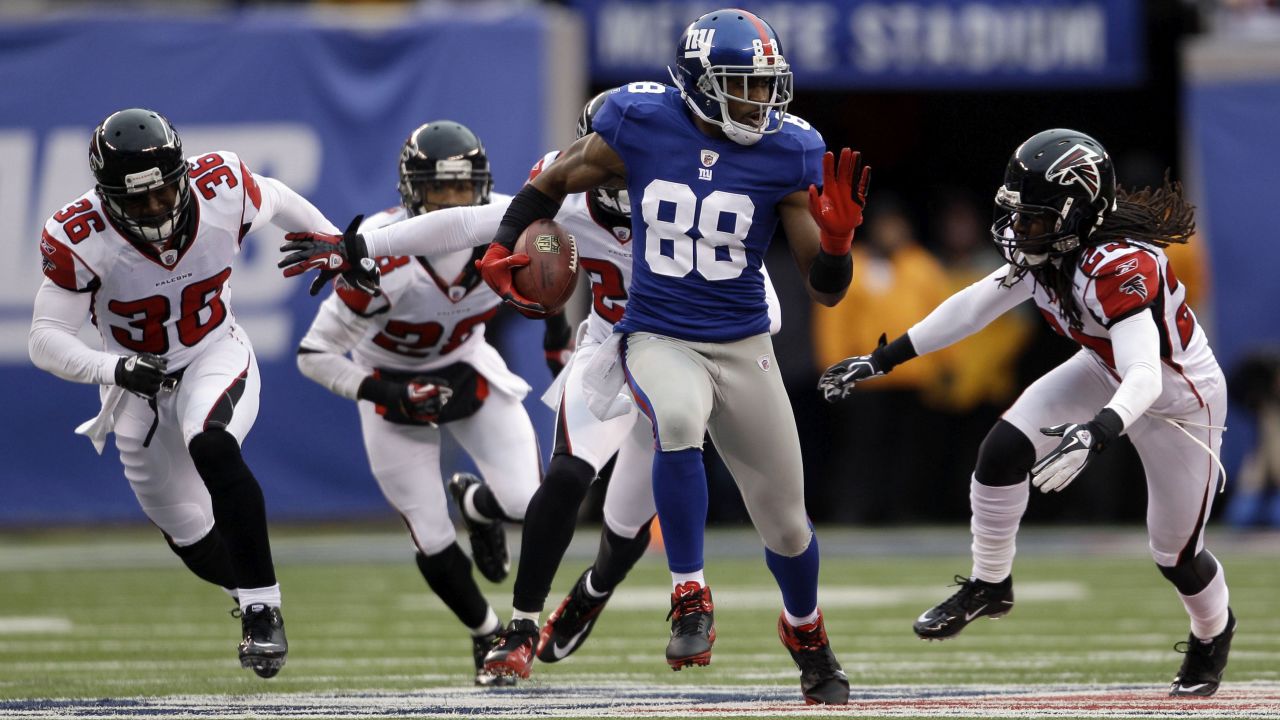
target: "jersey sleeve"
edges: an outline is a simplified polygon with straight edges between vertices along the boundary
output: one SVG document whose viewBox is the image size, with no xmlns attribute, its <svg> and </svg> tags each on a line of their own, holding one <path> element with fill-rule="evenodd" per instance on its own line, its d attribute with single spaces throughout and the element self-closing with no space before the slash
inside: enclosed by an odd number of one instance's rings
<svg viewBox="0 0 1280 720">
<path fill-rule="evenodd" d="M 95 290 L 100 284 L 99 276 L 71 248 L 71 244 L 61 237 L 59 231 L 52 231 L 47 227 L 42 233 L 40 243 L 42 270 L 44 275 L 57 286 L 73 292 L 89 292 Z"/>
<path fill-rule="evenodd" d="M 376 297 L 348 283 L 344 277 L 340 275 L 334 282 L 335 294 L 343 306 L 360 317 L 368 318 L 388 311 L 391 306 L 391 301 L 386 291 Z"/>
<path fill-rule="evenodd" d="M 788 115 L 787 123 L 796 127 L 798 139 L 802 147 L 803 163 L 798 185 L 798 190 L 807 190 L 810 185 L 816 185 L 821 189 L 823 182 L 823 157 L 826 151 L 825 142 L 819 132 L 802 119 L 792 115 Z"/>
<path fill-rule="evenodd" d="M 628 153 L 627 134 L 628 116 L 632 112 L 636 94 L 623 90 L 609 94 L 592 121 L 593 132 L 599 136 L 625 160 Z"/>
<path fill-rule="evenodd" d="M 1086 286 L 1085 300 L 1090 309 L 1105 327 L 1109 328 L 1116 323 L 1134 315 L 1153 304 L 1160 295 L 1160 273 L 1157 261 L 1151 254 L 1136 248 L 1130 248 L 1127 252 L 1119 253 L 1102 261 L 1096 270 L 1090 273 L 1093 281 Z"/>
</svg>

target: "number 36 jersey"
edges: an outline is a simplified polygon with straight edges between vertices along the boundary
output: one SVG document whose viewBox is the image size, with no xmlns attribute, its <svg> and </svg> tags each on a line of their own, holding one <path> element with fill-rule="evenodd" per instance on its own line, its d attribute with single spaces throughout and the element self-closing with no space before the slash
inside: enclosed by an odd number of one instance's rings
<svg viewBox="0 0 1280 720">
<path fill-rule="evenodd" d="M 189 158 L 193 220 L 192 238 L 180 251 L 169 251 L 158 257 L 144 251 L 112 225 L 93 189 L 53 215 L 45 225 L 41 239 L 43 272 L 51 281 L 66 290 L 93 293 L 92 319 L 99 332 L 106 351 L 124 355 L 145 352 L 167 358 L 169 372 L 187 366 L 200 351 L 200 346 L 220 339 L 234 324 L 229 295 L 231 264 L 261 207 L 261 193 L 253 176 L 233 152 L 217 152 Z"/>
<path fill-rule="evenodd" d="M 611 94 L 593 119 L 593 130 L 619 154 L 626 166 L 633 230 L 633 271 L 630 296 L 618 331 L 646 331 L 692 341 L 725 342 L 767 332 L 769 324 L 762 273 L 763 256 L 779 224 L 777 206 L 785 196 L 822 182 L 822 157 L 826 147 L 819 133 L 798 117 L 785 116 L 780 132 L 766 135 L 755 145 L 741 146 L 726 138 L 710 138 L 696 127 L 678 90 L 658 83 L 641 81 Z"/>
</svg>

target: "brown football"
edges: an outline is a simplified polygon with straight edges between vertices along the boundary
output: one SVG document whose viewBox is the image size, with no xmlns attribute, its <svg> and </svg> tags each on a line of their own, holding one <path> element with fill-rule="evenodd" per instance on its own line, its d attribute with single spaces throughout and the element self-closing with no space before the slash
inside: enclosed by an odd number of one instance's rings
<svg viewBox="0 0 1280 720">
<path fill-rule="evenodd" d="M 544 306 L 548 312 L 556 312 L 562 308 L 575 290 L 579 267 L 578 253 L 574 239 L 562 226 L 552 220 L 540 219 L 529 225 L 518 238 L 514 248 L 514 254 L 526 253 L 530 259 L 530 265 L 513 270 L 512 277 L 514 288 L 521 295 Z"/>
</svg>

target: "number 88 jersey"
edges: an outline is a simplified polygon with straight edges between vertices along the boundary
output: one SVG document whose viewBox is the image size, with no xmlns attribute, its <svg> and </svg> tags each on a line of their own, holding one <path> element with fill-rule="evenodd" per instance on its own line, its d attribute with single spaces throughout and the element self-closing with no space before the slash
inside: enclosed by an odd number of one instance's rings
<svg viewBox="0 0 1280 720">
<path fill-rule="evenodd" d="M 89 191 L 48 219 L 41 236 L 42 265 L 45 276 L 64 290 L 93 293 L 92 316 L 106 351 L 124 355 L 145 352 L 168 358 L 168 371 L 183 368 L 193 360 L 204 343 L 217 341 L 234 324 L 229 295 L 232 262 L 261 205 L 261 195 L 253 176 L 233 152 L 216 152 L 189 159 L 194 209 L 190 241 L 180 250 L 163 253 L 161 257 L 148 253 L 115 228 L 105 213 L 96 192 Z"/>
<path fill-rule="evenodd" d="M 769 331 L 769 322 L 761 265 L 779 219 L 776 206 L 787 196 L 821 182 L 824 143 L 819 133 L 798 117 L 781 117 L 782 129 L 749 147 L 704 134 L 694 123 L 677 89 L 656 82 L 634 83 L 610 95 L 593 120 L 593 130 L 620 155 L 626 166 L 633 230 L 633 266 L 630 297 L 618 329 L 625 332 L 646 331 L 698 342 L 726 342 Z"/>
</svg>

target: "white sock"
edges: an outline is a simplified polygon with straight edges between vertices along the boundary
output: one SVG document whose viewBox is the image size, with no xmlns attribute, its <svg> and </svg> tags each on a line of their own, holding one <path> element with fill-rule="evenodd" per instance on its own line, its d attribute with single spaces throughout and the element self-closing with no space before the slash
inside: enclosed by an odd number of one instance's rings
<svg viewBox="0 0 1280 720">
<path fill-rule="evenodd" d="M 279 607 L 281 603 L 281 593 L 279 583 L 272 586 L 259 588 L 241 588 L 237 590 L 241 610 L 245 612 L 252 604 L 263 604 L 268 606 Z"/>
<path fill-rule="evenodd" d="M 980 484 L 974 476 L 971 480 L 970 502 L 972 511 L 971 528 L 973 539 L 971 548 L 973 560 L 972 577 L 990 583 L 1001 582 L 1010 575 L 1016 548 L 1016 535 L 1029 499 L 1029 481 L 1025 480 L 1015 485 L 995 487 Z"/>
<path fill-rule="evenodd" d="M 699 586 L 706 587 L 703 570 L 701 569 L 691 573 L 680 573 L 672 572 L 672 587 L 674 591 L 681 584 L 692 581 L 698 583 Z"/>
<path fill-rule="evenodd" d="M 1225 579 L 1224 568 L 1219 564 L 1215 576 L 1203 590 L 1192 596 L 1178 594 L 1190 618 L 1191 633 L 1200 639 L 1209 640 L 1225 631 L 1228 620 L 1228 610 L 1229 592 Z"/>
<path fill-rule="evenodd" d="M 586 591 L 591 597 L 598 598 L 606 597 L 609 593 L 604 591 L 599 591 L 593 586 L 591 581 L 593 574 L 590 570 L 588 573 L 584 585 Z"/>
<path fill-rule="evenodd" d="M 786 622 L 793 627 L 798 627 L 816 622 L 820 616 L 819 608 L 816 608 L 808 615 L 801 617 L 794 616 L 788 611 L 784 607 L 783 614 Z"/>
<path fill-rule="evenodd" d="M 536 625 L 540 626 L 540 613 L 536 612 L 526 612 L 513 609 L 512 616 L 512 621 L 526 619 L 531 621 Z"/>
<path fill-rule="evenodd" d="M 464 495 L 462 512 L 466 514 L 471 520 L 487 524 L 492 523 L 493 519 L 481 514 L 475 504 L 474 496 L 480 488 L 480 484 L 475 484 L 468 488 Z"/>
<path fill-rule="evenodd" d="M 487 611 L 484 619 L 477 627 L 468 628 L 473 636 L 478 637 L 488 635 L 498 631 L 502 628 L 501 622 L 491 606 L 486 609 Z"/>
</svg>

